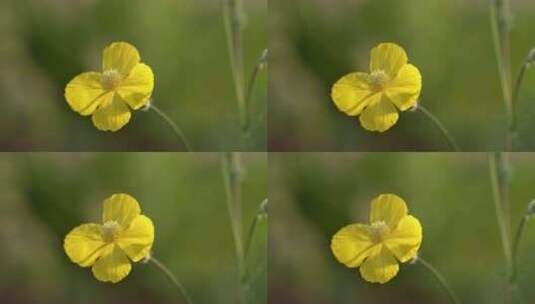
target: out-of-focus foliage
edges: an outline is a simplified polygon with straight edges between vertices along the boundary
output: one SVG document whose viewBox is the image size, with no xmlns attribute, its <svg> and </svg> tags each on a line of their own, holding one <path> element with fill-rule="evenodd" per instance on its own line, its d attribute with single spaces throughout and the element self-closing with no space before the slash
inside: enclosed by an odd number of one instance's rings
<svg viewBox="0 0 535 304">
<path fill-rule="evenodd" d="M 100 222 L 103 200 L 113 193 L 124 192 L 131 194 L 140 202 L 143 213 L 151 218 L 155 226 L 155 240 L 152 253 L 176 274 L 191 294 L 196 303 L 235 303 L 239 284 L 232 234 L 226 205 L 219 154 L 151 154 L 143 153 L 115 154 L 104 153 L 100 154 L 0 154 L 0 269 L 0 303 L 182 303 L 173 286 L 164 275 L 151 264 L 135 263 L 129 276 L 117 284 L 102 283 L 96 280 L 89 269 L 82 268 L 70 261 L 63 249 L 63 238 L 74 227 L 85 222 Z M 243 187 L 243 211 L 244 231 L 249 226 L 260 203 L 267 195 L 267 162 L 265 153 L 242 155 L 245 177 Z M 256 275 L 255 283 L 251 287 L 256 303 L 266 303 L 267 293 L 265 265 L 267 257 L 267 224 L 263 222 L 256 235 L 249 262 Z"/>
<path fill-rule="evenodd" d="M 75 113 L 68 106 L 63 95 L 66 83 L 81 72 L 101 69 L 102 49 L 113 41 L 128 41 L 138 48 L 143 62 L 151 66 L 155 75 L 153 102 L 180 125 L 196 150 L 209 151 L 224 151 L 236 149 L 263 151 L 266 146 L 266 121 L 265 117 L 266 89 L 266 73 L 261 73 L 253 98 L 253 126 L 248 141 L 242 145 L 234 90 L 220 5 L 220 1 L 166 0 L 145 1 L 139 0 L 9 0 L 0 2 L 0 98 L 2 105 L 0 116 L 0 146 L 4 150 L 78 151 L 137 150 L 173 150 L 182 149 L 168 125 L 153 112 L 136 112 L 127 127 L 116 133 L 105 133 L 94 128 L 90 120 Z M 245 66 L 247 75 L 251 72 L 261 51 L 267 46 L 267 4 L 265 0 L 245 1 L 247 21 L 244 31 Z"/>
<path fill-rule="evenodd" d="M 504 261 L 490 183 L 487 154 L 470 154 L 383 153 L 367 154 L 292 154 L 280 153 L 270 158 L 270 199 L 272 203 L 270 229 L 270 266 L 269 279 L 270 299 L 273 303 L 314 304 L 336 303 L 340 304 L 359 303 L 389 304 L 396 303 L 449 303 L 447 296 L 431 275 L 421 265 L 401 264 L 399 273 L 392 281 L 382 285 L 368 283 L 361 278 L 357 269 L 352 270 L 337 262 L 329 247 L 332 235 L 345 225 L 356 222 L 368 223 L 369 201 L 381 193 L 397 193 L 407 202 L 410 213 L 419 219 L 423 227 L 423 240 L 419 255 L 439 268 L 464 303 L 503 303 L 506 284 Z M 511 202 L 512 225 L 516 227 L 528 204 L 535 196 L 533 185 L 535 177 L 535 156 L 528 154 L 513 155 L 511 163 Z M 528 304 L 535 296 L 532 286 L 535 279 L 535 267 L 532 257 L 535 250 L 535 221 L 530 221 L 519 248 L 519 288 Z"/>
<path fill-rule="evenodd" d="M 271 150 L 342 151 L 443 150 L 448 148 L 440 134 L 421 113 L 403 112 L 396 126 L 383 134 L 371 133 L 360 127 L 358 120 L 347 116 L 337 110 L 330 98 L 331 86 L 342 76 L 353 71 L 368 72 L 369 50 L 380 42 L 396 42 L 405 48 L 409 56 L 409 61 L 420 69 L 423 79 L 421 103 L 439 117 L 458 141 L 463 150 L 480 151 L 503 149 L 505 117 L 489 18 L 489 1 L 439 0 L 433 1 L 411 0 L 402 1 L 382 0 L 297 0 L 293 1 L 273 0 L 270 4 L 270 27 L 271 69 L 269 119 L 270 124 L 269 144 Z M 512 37 L 512 63 L 515 74 L 531 48 L 535 47 L 535 2 L 526 0 L 511 1 L 514 18 Z M 517 150 L 533 150 L 535 143 L 533 132 L 535 128 L 535 70 L 529 70 L 520 96 Z"/>
</svg>

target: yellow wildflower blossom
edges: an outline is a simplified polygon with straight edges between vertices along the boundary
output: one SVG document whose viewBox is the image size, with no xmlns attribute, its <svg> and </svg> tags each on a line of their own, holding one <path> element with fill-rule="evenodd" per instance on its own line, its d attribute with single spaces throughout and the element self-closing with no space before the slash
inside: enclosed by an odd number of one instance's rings
<svg viewBox="0 0 535 304">
<path fill-rule="evenodd" d="M 66 236 L 64 242 L 64 250 L 72 261 L 82 267 L 92 267 L 92 271 L 96 279 L 105 282 L 117 283 L 129 274 L 131 267 L 130 261 L 137 262 L 146 257 L 149 253 L 154 240 L 154 227 L 152 221 L 147 217 L 141 214 L 139 203 L 131 196 L 127 194 L 114 194 L 103 202 L 102 224 L 92 223 L 83 224 L 70 231 Z"/>
<path fill-rule="evenodd" d="M 344 76 L 336 82 L 332 88 L 331 96 L 338 109 L 350 116 L 358 116 L 362 125 L 366 130 L 383 132 L 392 127 L 398 120 L 398 110 L 404 111 L 415 106 L 421 90 L 421 76 L 419 70 L 414 66 L 408 63 L 407 55 L 403 48 L 393 43 L 382 43 L 371 50 L 370 73 L 355 72 Z"/>
<path fill-rule="evenodd" d="M 115 42 L 104 49 L 103 54 L 102 73 L 96 72 L 88 72 L 78 75 L 68 83 L 65 89 L 65 97 L 70 107 L 75 111 L 84 116 L 91 115 L 94 126 L 100 130 L 117 131 L 129 122 L 131 115 L 130 108 L 136 111 L 148 103 L 154 87 L 154 76 L 150 66 L 140 62 L 140 56 L 138 50 L 133 46 L 125 42 Z"/>
<path fill-rule="evenodd" d="M 393 194 L 381 194 L 371 202 L 370 225 L 356 223 L 343 227 L 333 237 L 331 243 L 331 250 L 338 261 L 350 268 L 356 268 L 360 266 L 360 274 L 366 281 L 374 283 L 385 283 L 392 279 L 398 272 L 399 268 L 398 261 L 404 263 L 416 257 L 422 240 L 422 228 L 418 219 L 408 214 L 407 206 L 401 198 Z"/>
</svg>

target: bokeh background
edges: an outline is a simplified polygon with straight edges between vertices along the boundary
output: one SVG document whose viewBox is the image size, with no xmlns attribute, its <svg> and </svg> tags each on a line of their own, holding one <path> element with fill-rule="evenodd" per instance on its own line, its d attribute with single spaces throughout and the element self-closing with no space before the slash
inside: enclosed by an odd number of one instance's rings
<svg viewBox="0 0 535 304">
<path fill-rule="evenodd" d="M 482 153 L 457 154 L 409 153 L 316 153 L 302 154 L 278 153 L 270 156 L 270 199 L 272 203 L 269 248 L 270 261 L 269 284 L 271 302 L 281 304 L 371 303 L 375 304 L 412 303 L 450 303 L 447 296 L 429 273 L 419 265 L 402 264 L 396 278 L 383 285 L 366 283 L 356 269 L 350 269 L 337 262 L 330 250 L 330 239 L 341 227 L 354 222 L 368 223 L 370 201 L 381 193 L 396 193 L 407 202 L 410 213 L 419 219 L 423 227 L 423 239 L 420 255 L 440 270 L 464 303 L 504 303 L 505 271 L 503 254 L 491 190 L 487 155 Z M 515 229 L 528 204 L 535 196 L 533 185 L 535 178 L 535 154 L 517 154 L 512 157 L 510 170 L 511 180 L 512 223 Z M 535 223 L 530 221 L 520 244 L 518 258 L 519 265 L 518 282 L 526 303 L 531 303 L 534 298 L 535 265 L 532 260 L 535 249 Z"/>
<path fill-rule="evenodd" d="M 20 304 L 77 303 L 183 303 L 166 276 L 151 264 L 134 263 L 130 274 L 118 284 L 101 283 L 94 278 L 89 268 L 82 268 L 70 261 L 63 249 L 63 238 L 73 227 L 86 222 L 100 222 L 103 200 L 114 193 L 125 192 L 134 196 L 141 204 L 142 213 L 150 217 L 156 226 L 153 254 L 176 274 L 191 294 L 195 303 L 212 303 L 235 304 L 238 288 L 238 278 L 232 233 L 225 201 L 220 154 L 152 154 L 148 153 L 46 154 L 0 154 L 0 303 Z M 267 159 L 264 153 L 242 155 L 244 177 L 243 188 L 243 225 L 248 228 L 260 203 L 267 195 Z M 249 263 L 256 277 L 252 285 L 253 303 L 266 303 L 267 221 L 261 221 L 253 242 Z"/>
<path fill-rule="evenodd" d="M 102 50 L 112 41 L 127 41 L 135 45 L 140 52 L 142 61 L 151 66 L 155 75 L 154 103 L 179 124 L 197 151 L 266 150 L 266 124 L 267 74 L 261 72 L 252 101 L 252 131 L 245 144 L 241 141 L 238 114 L 221 11 L 221 1 L 171 0 L 2 0 L 0 4 L 0 96 L 2 107 L 0 114 L 0 150 L 45 151 L 153 151 L 183 149 L 166 123 L 153 112 L 135 111 L 131 120 L 123 129 L 116 133 L 102 132 L 94 128 L 89 118 L 80 116 L 69 108 L 63 96 L 65 85 L 77 75 L 86 71 L 100 71 Z M 246 25 L 244 29 L 245 73 L 250 74 L 262 50 L 267 47 L 267 0 L 247 0 L 245 4 Z"/>
<path fill-rule="evenodd" d="M 353 71 L 368 71 L 370 49 L 381 42 L 391 41 L 400 44 L 408 53 L 409 61 L 420 69 L 423 79 L 421 102 L 443 122 L 465 151 L 490 151 L 503 149 L 505 119 L 495 54 L 492 41 L 488 0 L 436 0 L 432 1 L 410 0 L 401 1 L 383 0 L 271 0 L 269 18 L 271 62 L 269 120 L 269 147 L 275 151 L 443 151 L 448 148 L 441 135 L 420 112 L 403 112 L 396 126 L 382 134 L 368 132 L 363 129 L 357 119 L 349 117 L 337 110 L 330 97 L 331 86 L 342 76 Z M 535 2 L 528 0 L 511 1 L 513 9 L 512 64 L 515 75 L 530 49 L 535 47 Z M 525 85 L 520 95 L 518 137 L 515 150 L 535 150 L 535 139 L 532 135 L 535 124 L 535 71 L 527 72 Z"/>
</svg>

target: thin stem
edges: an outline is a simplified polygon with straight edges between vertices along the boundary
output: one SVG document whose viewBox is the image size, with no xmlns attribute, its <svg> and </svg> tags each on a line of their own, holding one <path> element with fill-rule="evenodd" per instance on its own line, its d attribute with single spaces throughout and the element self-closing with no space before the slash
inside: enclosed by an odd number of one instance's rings
<svg viewBox="0 0 535 304">
<path fill-rule="evenodd" d="M 265 50 L 263 50 L 255 66 L 248 84 L 247 88 L 246 99 L 245 101 L 247 113 L 247 117 L 250 117 L 251 102 L 254 89 L 258 76 L 259 73 L 265 68 L 267 60 L 268 52 L 266 48 Z M 247 126 L 246 132 L 249 132 L 248 128 L 250 127 L 250 121 Z"/>
<path fill-rule="evenodd" d="M 509 287 L 506 293 L 510 303 L 513 296 L 513 289 L 511 283 L 511 279 L 513 276 L 513 259 L 510 235 L 510 214 L 508 188 L 508 184 L 507 161 L 506 156 L 502 153 L 494 153 L 489 156 L 489 169 L 491 184 L 494 200 L 495 209 L 501 238 Z"/>
<path fill-rule="evenodd" d="M 461 302 L 448 284 L 447 282 L 441 273 L 428 262 L 421 258 L 422 257 L 418 257 L 414 260 L 420 263 L 427 270 L 431 273 L 440 284 L 443 289 L 445 290 L 449 297 L 449 298 L 453 304 L 461 304 Z"/>
<path fill-rule="evenodd" d="M 244 254 L 246 260 L 248 258 L 249 252 L 254 236 L 258 222 L 262 219 L 267 215 L 267 205 L 268 201 L 266 198 L 260 205 L 257 211 L 249 228 L 247 238 L 245 244 L 245 252 Z"/>
<path fill-rule="evenodd" d="M 237 100 L 241 126 L 243 131 L 247 130 L 248 126 L 248 112 L 245 98 L 244 81 L 243 46 L 242 39 L 243 17 L 244 19 L 243 5 L 242 0 L 222 0 L 222 8 L 228 47 L 233 78 Z"/>
<path fill-rule="evenodd" d="M 520 91 L 524 78 L 526 72 L 530 65 L 530 58 L 526 58 L 526 59 L 522 65 L 516 79 L 513 91 L 513 99 L 512 108 L 513 116 L 512 114 L 513 119 L 512 123 L 513 131 L 516 131 L 516 110 Z"/>
<path fill-rule="evenodd" d="M 193 304 L 193 302 L 187 291 L 174 274 L 162 263 L 158 260 L 152 256 L 150 256 L 148 260 L 148 261 L 153 263 L 158 269 L 162 271 L 175 286 L 181 295 L 185 300 L 187 304 Z"/>
<path fill-rule="evenodd" d="M 511 77 L 510 50 L 510 13 L 508 0 L 490 0 L 490 17 L 492 33 L 494 44 L 500 79 L 504 101 L 505 109 L 507 120 L 507 127 L 505 148 L 507 151 L 511 151 L 513 147 L 513 139 L 515 132 L 515 120 L 513 108 L 513 98 L 511 92 Z"/>
<path fill-rule="evenodd" d="M 232 153 L 228 152 L 229 153 L 224 153 L 222 161 L 222 169 L 226 200 L 230 221 L 234 241 L 240 285 L 239 303 L 245 303 L 246 296 L 245 292 L 247 288 L 245 280 L 246 269 L 245 264 L 243 240 L 242 215 L 241 208 L 241 166 L 239 156 L 236 152 Z"/>
<path fill-rule="evenodd" d="M 192 151 L 191 145 L 182 131 L 175 122 L 174 122 L 161 110 L 153 104 L 150 104 L 149 109 L 153 110 L 169 124 L 179 139 L 184 145 L 187 151 L 190 152 Z"/>
<path fill-rule="evenodd" d="M 529 67 L 530 63 L 529 59 L 526 59 L 526 60 L 523 64 L 516 79 L 513 94 L 513 109 L 516 104 L 518 100 L 520 90 L 524 79 L 525 73 Z"/>
<path fill-rule="evenodd" d="M 526 225 L 530 218 L 530 215 L 526 214 L 522 218 L 517 228 L 513 242 L 512 253 L 512 271 L 510 280 L 513 285 L 516 285 L 517 269 L 517 256 L 519 244 Z"/>
<path fill-rule="evenodd" d="M 502 162 L 503 162 L 501 153 L 492 153 L 489 157 L 489 170 L 496 214 L 500 231 L 505 260 L 509 276 L 512 263 L 510 235 L 508 225 L 508 221 L 506 217 L 506 213 L 504 211 L 504 206 L 508 204 L 507 193 L 506 195 L 507 179 L 506 174 L 502 168 L 503 166 Z"/>
<path fill-rule="evenodd" d="M 456 142 L 449 132 L 436 116 L 435 116 L 428 110 L 420 104 L 416 105 L 416 110 L 418 110 L 426 116 L 440 131 L 443 136 L 447 142 L 450 149 L 457 152 L 461 150 L 460 149 Z"/>
<path fill-rule="evenodd" d="M 506 76 L 507 81 L 510 87 L 512 83 L 511 53 L 511 32 L 512 24 L 510 4 L 510 0 L 501 0 L 501 6 L 499 12 L 500 22 L 499 24 L 502 37 L 502 45 L 503 49 L 504 65 Z"/>
</svg>

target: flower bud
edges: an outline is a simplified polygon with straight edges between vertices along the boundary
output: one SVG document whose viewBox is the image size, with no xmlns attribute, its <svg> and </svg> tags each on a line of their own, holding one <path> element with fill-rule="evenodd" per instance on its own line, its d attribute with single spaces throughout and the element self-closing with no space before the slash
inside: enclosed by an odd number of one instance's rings
<svg viewBox="0 0 535 304">
<path fill-rule="evenodd" d="M 534 48 L 532 49 L 531 49 L 529 53 L 526 62 L 527 60 L 527 63 L 531 64 L 535 63 L 535 48 Z"/>
<path fill-rule="evenodd" d="M 263 219 L 267 218 L 268 214 L 268 199 L 265 199 L 260 205 L 258 210 L 257 215 L 259 219 Z"/>
<path fill-rule="evenodd" d="M 149 251 L 145 257 L 143 258 L 141 262 L 144 264 L 150 263 L 149 262 L 151 259 L 152 255 L 152 251 Z"/>
<path fill-rule="evenodd" d="M 419 101 L 417 101 L 414 105 L 414 106 L 409 109 L 409 111 L 414 112 L 418 110 L 419 105 Z"/>
<path fill-rule="evenodd" d="M 268 63 L 268 49 L 264 49 L 262 53 L 259 61 L 259 65 L 258 66 L 260 70 L 265 69 Z"/>
<path fill-rule="evenodd" d="M 149 111 L 151 107 L 152 99 L 149 99 L 149 100 L 146 105 L 141 108 L 142 111 Z"/>
<path fill-rule="evenodd" d="M 533 200 L 529 203 L 526 211 L 526 215 L 531 216 L 535 215 L 535 199 Z"/>
</svg>

